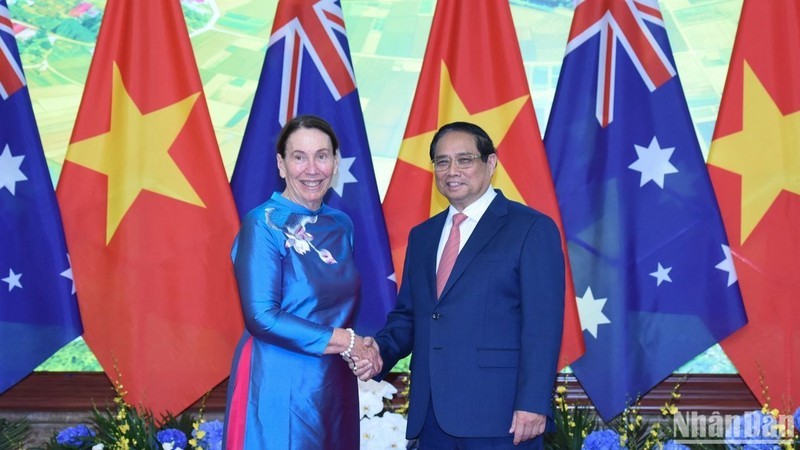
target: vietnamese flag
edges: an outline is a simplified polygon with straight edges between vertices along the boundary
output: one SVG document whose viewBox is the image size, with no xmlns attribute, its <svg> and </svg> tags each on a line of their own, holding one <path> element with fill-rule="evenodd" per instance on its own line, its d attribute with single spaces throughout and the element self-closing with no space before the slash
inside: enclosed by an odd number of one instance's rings
<svg viewBox="0 0 800 450">
<path fill-rule="evenodd" d="M 438 0 L 416 93 L 394 171 L 383 204 L 397 280 L 401 280 L 408 235 L 411 228 L 448 207 L 448 202 L 435 188 L 429 148 L 433 136 L 439 127 L 454 121 L 474 122 L 488 132 L 497 148 L 499 163 L 492 182 L 508 198 L 528 205 L 550 216 L 563 232 L 557 201 L 528 86 L 508 0 L 469 2 L 454 0 Z M 559 366 L 563 368 L 583 354 L 583 344 L 569 264 L 566 260 L 566 298 L 564 331 Z"/>
<path fill-rule="evenodd" d="M 168 412 L 179 414 L 228 375 L 233 352 L 243 328 L 236 285 L 229 254 L 239 224 L 217 144 L 179 0 L 109 0 L 57 191 L 71 257 L 86 341 L 110 378 L 116 381 L 118 371 L 130 404 L 150 409 L 156 416 Z"/>
<path fill-rule="evenodd" d="M 800 291 L 800 268 L 796 262 L 800 252 L 800 105 L 800 4 L 795 0 L 777 0 L 767 1 L 745 0 L 743 7 L 708 162 L 708 167 L 722 213 L 749 322 L 721 344 L 751 390 L 761 402 L 790 414 L 800 403 L 800 302 L 796 294 Z"/>
</svg>

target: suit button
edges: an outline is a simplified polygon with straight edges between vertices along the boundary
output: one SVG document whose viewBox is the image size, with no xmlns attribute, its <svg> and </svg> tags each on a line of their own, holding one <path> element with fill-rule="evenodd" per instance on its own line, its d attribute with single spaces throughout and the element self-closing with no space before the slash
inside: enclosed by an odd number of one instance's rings
<svg viewBox="0 0 800 450">
<path fill-rule="evenodd" d="M 434 312 L 432 316 L 433 319 L 436 320 L 440 319 L 441 316 L 439 312 Z"/>
</svg>

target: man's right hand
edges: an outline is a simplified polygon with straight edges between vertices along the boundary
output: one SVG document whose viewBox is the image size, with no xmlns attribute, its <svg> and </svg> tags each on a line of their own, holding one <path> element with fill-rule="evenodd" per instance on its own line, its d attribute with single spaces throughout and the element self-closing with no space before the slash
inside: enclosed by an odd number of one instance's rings
<svg viewBox="0 0 800 450">
<path fill-rule="evenodd" d="M 356 345 L 353 350 L 351 359 L 352 363 L 351 366 L 355 375 L 364 382 L 382 371 L 383 362 L 380 356 L 380 350 L 376 341 L 372 337 L 368 336 L 357 341 Z"/>
</svg>

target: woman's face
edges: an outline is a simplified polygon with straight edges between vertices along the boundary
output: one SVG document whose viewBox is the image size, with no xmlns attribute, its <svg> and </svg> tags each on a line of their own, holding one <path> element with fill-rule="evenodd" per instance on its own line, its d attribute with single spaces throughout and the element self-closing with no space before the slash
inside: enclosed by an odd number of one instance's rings
<svg viewBox="0 0 800 450">
<path fill-rule="evenodd" d="M 277 162 L 281 177 L 286 180 L 286 188 L 283 195 L 294 202 L 312 210 L 318 209 L 321 205 L 323 197 L 331 185 L 333 176 L 337 173 L 338 164 L 331 141 L 327 134 L 315 128 L 299 128 L 291 134 L 286 141 L 285 150 L 285 158 L 278 154 Z"/>
</svg>

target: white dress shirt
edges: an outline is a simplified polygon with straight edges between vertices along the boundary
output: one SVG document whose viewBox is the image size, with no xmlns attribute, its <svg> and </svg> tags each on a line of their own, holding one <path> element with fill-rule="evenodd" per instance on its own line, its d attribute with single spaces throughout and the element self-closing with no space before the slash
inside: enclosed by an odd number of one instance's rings
<svg viewBox="0 0 800 450">
<path fill-rule="evenodd" d="M 459 252 L 461 251 L 474 230 L 479 221 L 488 208 L 490 204 L 497 195 L 493 187 L 490 185 L 486 192 L 474 202 L 468 206 L 462 211 L 468 218 L 461 223 L 459 229 L 460 233 Z M 440 239 L 437 252 L 436 265 L 437 270 L 444 248 L 446 242 L 452 227 L 452 216 L 459 212 L 456 208 L 450 205 Z"/>
</svg>

